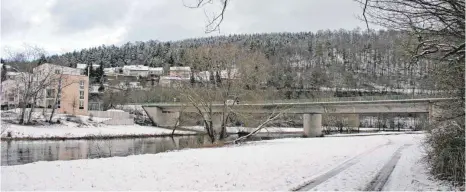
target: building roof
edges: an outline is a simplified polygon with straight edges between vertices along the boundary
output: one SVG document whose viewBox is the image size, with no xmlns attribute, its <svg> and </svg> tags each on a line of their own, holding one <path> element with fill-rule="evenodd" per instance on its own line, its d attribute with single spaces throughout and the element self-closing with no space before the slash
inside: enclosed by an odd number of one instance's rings
<svg viewBox="0 0 466 192">
<path fill-rule="evenodd" d="M 141 71 L 148 71 L 149 69 L 149 67 L 148 66 L 138 65 L 125 65 L 123 68 L 123 70 Z"/>
<path fill-rule="evenodd" d="M 12 71 L 17 72 L 20 71 L 15 68 L 9 65 L 6 65 L 5 63 L 5 69 L 6 67 L 7 71 Z M 2 63 L 0 63 L 0 70 L 2 68 L 4 64 Z"/>
<path fill-rule="evenodd" d="M 87 64 L 78 63 L 76 67 L 76 68 L 80 69 L 84 69 L 89 65 Z M 92 66 L 94 69 L 100 67 L 100 65 L 98 64 L 92 64 Z"/>
<path fill-rule="evenodd" d="M 190 67 L 170 67 L 170 71 L 191 71 Z"/>
<path fill-rule="evenodd" d="M 164 76 L 160 77 L 160 80 L 190 80 L 190 78 L 183 78 L 179 77 L 167 76 Z"/>
<path fill-rule="evenodd" d="M 163 67 L 154 67 L 156 68 L 151 67 L 150 66 L 149 71 L 163 71 Z"/>
</svg>

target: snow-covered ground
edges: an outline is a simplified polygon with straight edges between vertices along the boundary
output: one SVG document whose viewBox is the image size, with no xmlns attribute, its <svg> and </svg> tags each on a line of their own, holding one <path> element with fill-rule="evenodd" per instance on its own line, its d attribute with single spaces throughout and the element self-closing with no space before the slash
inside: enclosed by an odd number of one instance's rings
<svg viewBox="0 0 466 192">
<path fill-rule="evenodd" d="M 303 132 L 303 128 L 295 127 L 265 127 L 258 132 L 263 133 L 301 133 Z M 257 128 L 249 127 L 227 127 L 227 132 L 230 133 L 237 133 L 241 131 L 250 132 L 254 131 Z M 360 133 L 355 133 L 359 135 L 362 133 L 367 132 L 378 132 L 380 128 L 359 128 Z M 196 131 L 205 131 L 205 128 L 202 126 L 184 126 L 183 128 Z M 397 131 L 391 131 L 388 129 L 382 133 L 399 133 L 397 134 L 403 133 L 406 131 L 411 131 L 408 129 L 402 129 L 401 132 Z M 344 133 L 345 134 L 331 134 L 334 135 L 350 135 L 352 134 L 348 134 Z M 337 128 L 335 127 L 331 127 L 328 129 L 337 130 Z M 358 128 L 352 128 L 355 132 Z M 372 133 L 368 133 L 366 134 L 370 134 Z"/>
<path fill-rule="evenodd" d="M 146 135 L 158 135 L 171 134 L 172 131 L 169 129 L 155 127 L 134 125 L 128 126 L 129 125 L 115 126 L 110 125 L 90 126 L 84 126 L 80 127 L 79 124 L 74 123 L 70 122 L 64 122 L 64 124 L 49 125 L 43 126 L 27 126 L 12 124 L 8 124 L 2 123 L 2 130 L 6 129 L 1 135 L 2 138 L 6 138 L 8 134 L 13 138 L 72 138 L 95 137 L 127 136 Z M 194 132 L 184 131 L 175 131 L 176 134 L 194 134 Z"/>
<path fill-rule="evenodd" d="M 423 135 L 414 134 L 396 135 L 361 137 L 335 137 L 306 139 L 302 138 L 273 140 L 256 142 L 221 148 L 214 148 L 192 149 L 148 155 L 143 155 L 85 160 L 41 162 L 15 166 L 1 167 L 1 190 L 8 190 L 150 190 L 223 190 L 289 190 L 316 178 L 321 178 L 320 183 L 309 190 L 353 190 L 364 189 L 383 166 L 400 147 L 410 144 L 412 146 L 402 150 L 402 155 L 385 188 L 389 190 L 424 190 L 447 189 L 447 187 L 429 179 L 421 161 L 422 153 L 419 148 Z M 355 163 L 330 175 L 326 174 L 339 167 L 347 165 L 349 159 Z"/>
<path fill-rule="evenodd" d="M 265 133 L 269 132 L 274 133 L 284 132 L 289 133 L 296 133 L 303 132 L 303 128 L 299 128 L 281 127 L 268 127 L 260 130 L 261 133 Z M 237 133 L 241 131 L 250 132 L 255 130 L 255 128 L 247 127 L 227 127 L 227 133 Z M 205 131 L 205 128 L 202 126 L 184 126 L 183 128 L 191 130 L 200 131 Z"/>
</svg>

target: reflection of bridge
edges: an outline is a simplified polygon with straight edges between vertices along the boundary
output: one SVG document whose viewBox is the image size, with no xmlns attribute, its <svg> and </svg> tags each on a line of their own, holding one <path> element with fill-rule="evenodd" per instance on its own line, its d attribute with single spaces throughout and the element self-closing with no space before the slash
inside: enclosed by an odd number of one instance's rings
<svg viewBox="0 0 466 192">
<path fill-rule="evenodd" d="M 308 100 L 265 101 L 261 102 L 244 102 L 228 105 L 228 110 L 237 113 L 270 113 L 273 111 L 283 111 L 284 113 L 303 114 L 303 124 L 305 136 L 314 137 L 322 134 L 322 114 L 367 114 L 394 113 L 398 114 L 411 113 L 423 113 L 428 114 L 431 120 L 435 110 L 433 103 L 451 100 L 453 98 L 432 98 L 417 96 L 413 99 L 406 96 L 383 96 L 381 97 L 364 97 L 342 98 L 323 98 Z M 225 107 L 222 103 L 213 103 L 210 107 L 204 106 L 197 108 L 190 104 L 184 103 L 155 103 L 153 104 L 146 104 L 142 105 L 151 120 L 159 126 L 174 126 L 181 111 L 199 113 L 199 109 L 203 113 L 211 113 L 212 120 L 214 128 L 219 129 L 221 126 L 221 113 Z"/>
</svg>

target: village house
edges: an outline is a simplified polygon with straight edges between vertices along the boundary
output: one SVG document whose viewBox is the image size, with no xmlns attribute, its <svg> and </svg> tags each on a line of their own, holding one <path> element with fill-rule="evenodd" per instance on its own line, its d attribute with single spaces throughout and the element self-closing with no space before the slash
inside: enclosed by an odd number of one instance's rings
<svg viewBox="0 0 466 192">
<path fill-rule="evenodd" d="M 82 73 L 81 69 L 79 69 L 45 63 L 33 69 L 33 74 L 38 74 L 39 76 L 48 75 L 52 71 L 54 76 L 58 81 L 54 82 L 44 90 L 45 98 L 39 101 L 39 106 L 42 106 L 46 108 L 52 108 L 56 98 L 58 95 L 57 102 L 57 112 L 60 113 L 80 115 L 87 115 L 88 105 L 89 82 L 89 78 L 85 75 L 81 75 Z"/>
<path fill-rule="evenodd" d="M 41 85 L 46 86 L 38 95 L 36 102 L 37 107 L 52 108 L 56 102 L 56 109 L 57 113 L 64 113 L 80 115 L 87 115 L 88 91 L 89 80 L 87 76 L 81 74 L 81 69 L 62 66 L 45 63 L 34 68 L 32 73 L 21 73 L 12 79 L 2 82 L 2 105 L 12 106 L 18 106 L 25 92 L 25 80 L 31 80 L 33 86 L 37 86 Z M 29 105 L 32 101 L 26 101 Z"/>
<path fill-rule="evenodd" d="M 189 79 L 191 75 L 191 68 L 189 67 L 170 67 L 169 70 L 169 76 L 172 77 L 188 78 Z"/>
</svg>

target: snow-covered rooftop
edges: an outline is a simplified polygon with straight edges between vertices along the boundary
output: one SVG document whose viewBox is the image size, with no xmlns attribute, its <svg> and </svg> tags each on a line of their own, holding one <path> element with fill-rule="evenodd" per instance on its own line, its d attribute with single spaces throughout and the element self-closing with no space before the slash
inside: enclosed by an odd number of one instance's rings
<svg viewBox="0 0 466 192">
<path fill-rule="evenodd" d="M 151 67 L 150 66 L 149 71 L 163 71 L 163 68 L 161 67 L 157 67 L 153 68 Z"/>
<path fill-rule="evenodd" d="M 159 78 L 161 79 L 159 80 L 188 80 L 191 78 L 185 78 L 170 76 L 163 76 Z"/>
<path fill-rule="evenodd" d="M 181 67 L 177 66 L 179 67 L 170 67 L 170 71 L 191 71 L 190 67 Z"/>
<path fill-rule="evenodd" d="M 81 69 L 87 69 L 85 68 L 89 65 L 87 64 L 78 63 L 76 67 L 76 68 Z M 100 65 L 96 64 L 92 64 L 92 66 L 94 69 L 100 67 Z"/>
<path fill-rule="evenodd" d="M 140 65 L 125 65 L 123 68 L 123 70 L 141 71 L 148 71 L 149 69 L 149 67 L 148 66 Z"/>
</svg>

